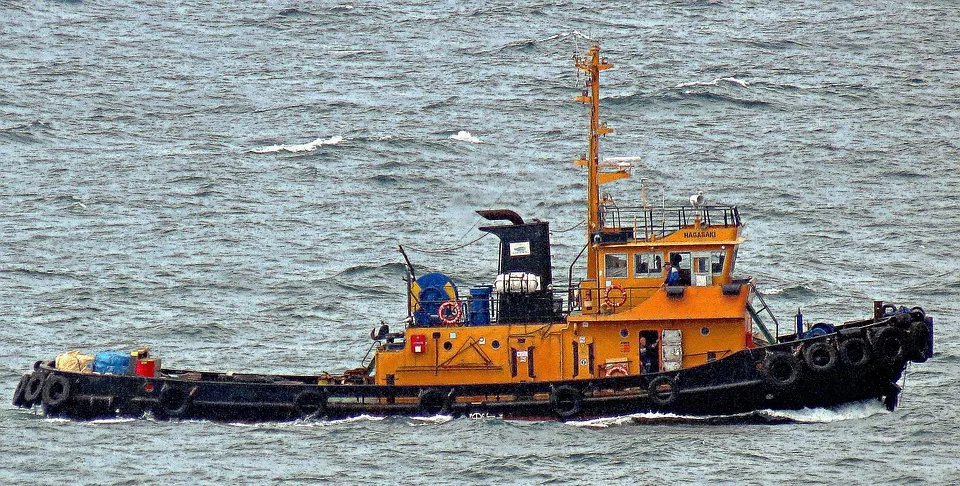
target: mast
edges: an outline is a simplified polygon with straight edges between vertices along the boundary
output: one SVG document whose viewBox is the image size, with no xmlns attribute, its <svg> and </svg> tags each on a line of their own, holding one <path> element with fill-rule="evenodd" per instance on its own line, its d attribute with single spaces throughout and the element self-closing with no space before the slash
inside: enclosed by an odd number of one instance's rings
<svg viewBox="0 0 960 486">
<path fill-rule="evenodd" d="M 613 129 L 607 127 L 605 123 L 601 124 L 599 120 L 600 102 L 600 71 L 614 67 L 604 58 L 600 58 L 600 45 L 593 45 L 585 57 L 576 56 L 575 61 L 575 67 L 586 74 L 587 79 L 580 96 L 575 97 L 577 101 L 590 105 L 590 122 L 588 138 L 588 152 L 584 160 L 577 160 L 575 164 L 587 167 L 588 174 L 587 189 L 587 214 L 586 221 L 588 245 L 592 245 L 591 237 L 601 231 L 600 204 L 600 195 L 599 186 L 602 182 L 599 170 L 599 137 L 608 133 L 612 133 Z M 588 253 L 587 272 L 588 278 L 596 278 L 596 250 L 592 248 Z"/>
</svg>

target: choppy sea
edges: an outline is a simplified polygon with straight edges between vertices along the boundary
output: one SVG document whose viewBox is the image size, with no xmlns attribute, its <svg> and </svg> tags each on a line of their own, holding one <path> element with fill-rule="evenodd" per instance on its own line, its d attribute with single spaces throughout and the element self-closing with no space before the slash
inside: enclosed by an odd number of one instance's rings
<svg viewBox="0 0 960 486">
<path fill-rule="evenodd" d="M 773 2 L 670 1 L 634 2 L 156 2 L 0 0 L 0 458 L 0 484 L 304 484 L 327 483 L 475 484 L 773 484 L 956 484 L 960 479 L 960 329 L 960 70 L 960 8 L 955 1 Z M 74 348 L 89 352 L 149 345 L 167 366 L 272 373 L 335 371 L 355 367 L 368 347 L 371 327 L 403 318 L 405 290 L 397 244 L 405 244 L 420 272 L 443 271 L 465 286 L 489 283 L 496 269 L 496 242 L 491 238 L 448 252 L 479 237 L 477 209 L 508 208 L 553 223 L 554 275 L 565 276 L 583 241 L 582 229 L 563 232 L 583 220 L 584 174 L 571 163 L 585 151 L 585 108 L 573 101 L 579 81 L 570 58 L 598 39 L 615 69 L 604 72 L 603 118 L 617 131 L 602 142 L 604 156 L 641 156 L 633 179 L 603 187 L 623 204 L 639 202 L 641 176 L 652 201 L 676 206 L 701 189 L 710 203 L 738 204 L 746 224 L 736 273 L 753 276 L 782 322 L 801 309 L 808 320 L 836 322 L 870 315 L 874 299 L 923 308 L 936 319 L 936 357 L 907 369 L 901 407 L 891 414 L 876 403 L 695 421 L 647 414 L 582 423 L 514 422 L 497 419 L 397 418 L 253 425 L 118 419 L 78 424 L 12 408 L 12 389 L 34 361 Z"/>
</svg>

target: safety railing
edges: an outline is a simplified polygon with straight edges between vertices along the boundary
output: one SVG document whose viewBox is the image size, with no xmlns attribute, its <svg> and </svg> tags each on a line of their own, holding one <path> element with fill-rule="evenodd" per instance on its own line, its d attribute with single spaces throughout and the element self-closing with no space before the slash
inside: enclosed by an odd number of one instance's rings
<svg viewBox="0 0 960 486">
<path fill-rule="evenodd" d="M 737 206 L 709 206 L 695 207 L 691 206 L 671 207 L 621 207 L 613 203 L 608 203 L 601 206 L 601 223 L 604 228 L 620 228 L 622 238 L 644 240 L 654 237 L 664 237 L 682 228 L 693 226 L 699 217 L 701 226 L 711 226 L 732 227 L 743 226 Z"/>
</svg>

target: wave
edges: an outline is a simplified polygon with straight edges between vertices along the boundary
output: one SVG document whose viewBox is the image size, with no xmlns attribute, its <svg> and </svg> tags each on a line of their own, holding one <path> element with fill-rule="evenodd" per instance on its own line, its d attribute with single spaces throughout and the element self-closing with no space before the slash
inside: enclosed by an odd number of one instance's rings
<svg viewBox="0 0 960 486">
<path fill-rule="evenodd" d="M 463 141 L 475 144 L 481 143 L 481 140 L 477 137 L 473 135 L 467 131 L 461 130 L 456 134 L 449 137 L 454 140 Z"/>
<path fill-rule="evenodd" d="M 782 288 L 778 288 L 776 287 L 768 289 L 759 289 L 763 295 L 780 295 L 789 298 L 807 298 L 817 295 L 814 291 L 806 286 L 802 285 L 795 285 Z"/>
<path fill-rule="evenodd" d="M 38 143 L 40 139 L 39 135 L 52 132 L 53 128 L 49 123 L 40 121 L 35 121 L 28 123 L 4 128 L 0 128 L 0 140 L 6 139 L 12 142 L 34 143 Z"/>
<path fill-rule="evenodd" d="M 317 139 L 311 142 L 305 144 L 289 145 L 276 145 L 253 149 L 249 152 L 258 153 L 273 153 L 283 151 L 295 153 L 302 152 L 313 151 L 317 149 L 318 147 L 326 145 L 337 145 L 345 139 L 341 136 L 335 136 L 325 140 L 321 139 Z"/>
<path fill-rule="evenodd" d="M 277 14 L 280 16 L 310 16 L 315 15 L 308 11 L 302 10 L 295 8 L 284 8 Z"/>
<path fill-rule="evenodd" d="M 525 38 L 511 41 L 497 48 L 477 51 L 478 54 L 508 51 L 510 50 L 529 51 L 541 44 L 553 41 L 564 40 L 568 38 L 581 39 L 589 42 L 594 40 L 578 30 L 571 30 L 551 35 L 541 38 Z"/>
<path fill-rule="evenodd" d="M 727 77 L 723 78 L 717 78 L 709 82 L 692 82 L 679 84 L 674 87 L 679 89 L 699 86 L 718 86 L 722 84 L 727 84 L 736 85 L 742 87 L 746 87 L 750 86 L 750 83 L 734 77 Z"/>
<path fill-rule="evenodd" d="M 851 403 L 832 408 L 806 408 L 798 410 L 761 410 L 739 414 L 702 416 L 680 415 L 669 413 L 643 413 L 617 417 L 580 421 L 571 421 L 565 423 L 577 427 L 592 428 L 606 428 L 627 425 L 660 424 L 693 424 L 716 425 L 747 424 L 829 423 L 847 420 L 859 420 L 875 415 L 889 413 L 881 402 L 875 400 Z"/>
</svg>

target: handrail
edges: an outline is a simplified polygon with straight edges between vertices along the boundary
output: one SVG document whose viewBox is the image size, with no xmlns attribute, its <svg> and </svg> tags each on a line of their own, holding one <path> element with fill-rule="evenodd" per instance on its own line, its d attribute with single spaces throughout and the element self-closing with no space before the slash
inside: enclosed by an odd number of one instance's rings
<svg viewBox="0 0 960 486">
<path fill-rule="evenodd" d="M 611 201 L 601 206 L 601 211 L 605 228 L 624 228 L 623 221 L 627 219 L 629 227 L 633 228 L 633 238 L 647 240 L 651 236 L 662 237 L 672 233 L 682 228 L 694 225 L 698 217 L 702 226 L 729 227 L 736 227 L 743 226 L 737 206 L 724 205 L 696 207 L 688 206 L 668 207 L 618 206 L 615 202 Z"/>
<path fill-rule="evenodd" d="M 576 291 L 574 287 L 573 278 L 573 268 L 576 263 L 586 250 L 590 244 L 585 244 L 577 256 L 571 263 L 569 267 L 568 282 L 568 290 L 567 313 L 574 311 L 575 293 Z"/>
</svg>

